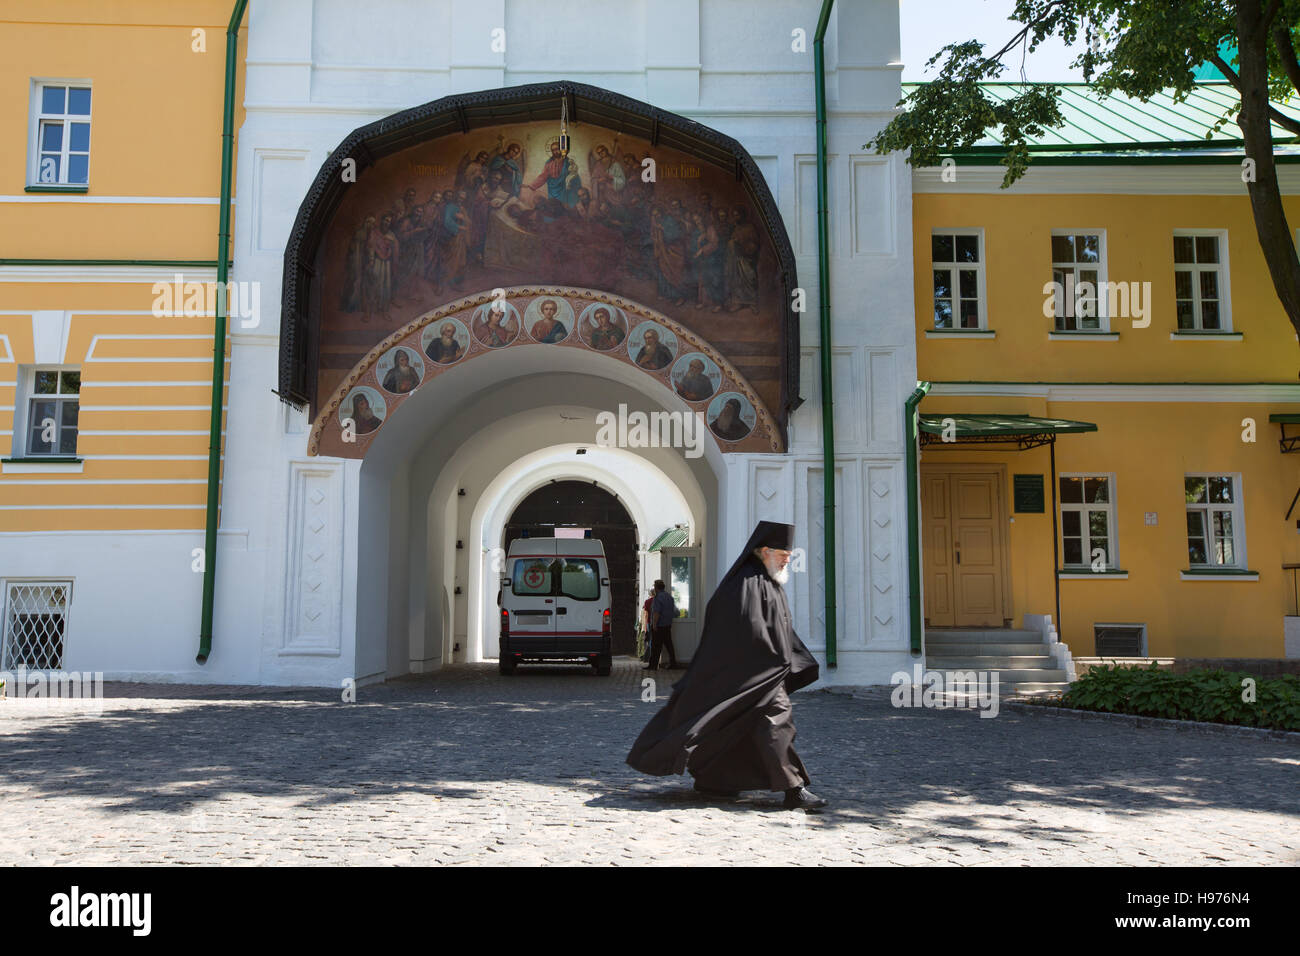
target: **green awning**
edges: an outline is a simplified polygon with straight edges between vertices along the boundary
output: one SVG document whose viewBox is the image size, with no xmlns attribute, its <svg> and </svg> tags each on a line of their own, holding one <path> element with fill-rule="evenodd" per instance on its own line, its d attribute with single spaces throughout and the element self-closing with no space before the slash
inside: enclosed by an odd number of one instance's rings
<svg viewBox="0 0 1300 956">
<path fill-rule="evenodd" d="M 1057 434 L 1098 431 L 1095 423 L 1012 414 L 924 414 L 919 416 L 920 437 L 922 445 L 937 446 L 956 444 L 1014 444 L 1024 449 L 1054 442 Z"/>
<path fill-rule="evenodd" d="M 684 547 L 689 541 L 689 529 L 680 527 L 670 527 L 664 531 L 652 542 L 647 551 L 654 552 L 665 548 Z"/>
<path fill-rule="evenodd" d="M 1269 423 L 1290 424 L 1300 424 L 1300 413 L 1277 413 L 1269 415 Z"/>
</svg>

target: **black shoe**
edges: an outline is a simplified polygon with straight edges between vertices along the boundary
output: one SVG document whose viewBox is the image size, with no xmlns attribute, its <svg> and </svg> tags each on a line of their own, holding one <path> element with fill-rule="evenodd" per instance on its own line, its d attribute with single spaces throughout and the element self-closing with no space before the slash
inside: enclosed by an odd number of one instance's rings
<svg viewBox="0 0 1300 956">
<path fill-rule="evenodd" d="M 715 789 L 706 787 L 696 782 L 694 785 L 694 790 L 700 793 L 716 797 L 734 799 L 740 796 L 740 791 L 735 791 Z"/>
<path fill-rule="evenodd" d="M 815 795 L 805 787 L 797 787 L 786 790 L 783 809 L 802 809 L 806 810 L 819 809 L 828 806 L 828 801 Z"/>
</svg>

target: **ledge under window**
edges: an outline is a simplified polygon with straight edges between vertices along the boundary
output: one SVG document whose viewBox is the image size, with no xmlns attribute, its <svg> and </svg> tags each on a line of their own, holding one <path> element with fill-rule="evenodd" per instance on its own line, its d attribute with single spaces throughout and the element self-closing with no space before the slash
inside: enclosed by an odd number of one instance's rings
<svg viewBox="0 0 1300 956">
<path fill-rule="evenodd" d="M 84 194 L 88 192 L 88 186 L 75 184 L 39 184 L 35 185 L 27 185 L 24 192 L 31 193 L 61 193 Z"/>
<path fill-rule="evenodd" d="M 1243 332 L 1204 330 L 1178 330 L 1170 333 L 1170 339 L 1184 341 L 1197 340 L 1220 341 L 1243 341 Z"/>
<path fill-rule="evenodd" d="M 972 339 L 993 339 L 996 334 L 994 330 L 978 329 L 925 329 L 924 333 L 926 338 L 957 339 L 965 338 Z"/>
<path fill-rule="evenodd" d="M 1049 331 L 1048 338 L 1052 341 L 1082 341 L 1086 340 L 1107 341 L 1118 341 L 1119 333 L 1115 332 L 1089 331 L 1067 331 L 1055 330 Z"/>
<path fill-rule="evenodd" d="M 0 459 L 0 473 L 7 474 L 42 473 L 82 473 L 84 469 L 84 459 L 73 456 L 33 456 Z"/>
<path fill-rule="evenodd" d="M 1180 580 L 1214 580 L 1237 581 L 1258 581 L 1259 575 L 1258 571 L 1227 567 L 1206 567 L 1202 568 L 1191 568 L 1180 571 Z"/>
<path fill-rule="evenodd" d="M 1064 567 L 1058 573 L 1058 578 L 1062 580 L 1079 580 L 1088 579 L 1111 580 L 1127 580 L 1129 576 L 1129 571 L 1121 569 L 1106 569 L 1094 572 L 1090 567 Z"/>
</svg>

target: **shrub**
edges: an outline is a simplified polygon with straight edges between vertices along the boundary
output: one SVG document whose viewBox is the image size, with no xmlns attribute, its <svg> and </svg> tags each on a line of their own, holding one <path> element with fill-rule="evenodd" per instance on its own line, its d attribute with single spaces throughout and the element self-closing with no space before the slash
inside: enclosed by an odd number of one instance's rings
<svg viewBox="0 0 1300 956">
<path fill-rule="evenodd" d="M 1074 682 L 1061 701 L 1063 706 L 1088 710 L 1296 731 L 1300 731 L 1300 677 L 1289 675 L 1265 679 L 1243 673 L 1220 670 L 1202 670 L 1181 674 L 1158 669 L 1154 662 L 1149 668 L 1134 666 L 1106 666 L 1093 668 Z M 1255 700 L 1243 700 L 1245 678 L 1255 679 Z"/>
</svg>

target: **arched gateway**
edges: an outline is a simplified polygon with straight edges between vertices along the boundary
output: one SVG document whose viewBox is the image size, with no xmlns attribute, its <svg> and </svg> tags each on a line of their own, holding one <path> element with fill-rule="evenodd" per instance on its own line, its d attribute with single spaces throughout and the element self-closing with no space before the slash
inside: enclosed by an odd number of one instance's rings
<svg viewBox="0 0 1300 956">
<path fill-rule="evenodd" d="M 642 550 L 664 530 L 681 523 L 698 551 L 698 588 L 708 590 L 725 559 L 720 542 L 749 524 L 762 507 L 749 499 L 754 480 L 726 459 L 786 453 L 790 412 L 800 403 L 798 316 L 790 307 L 796 280 L 792 247 L 765 181 L 749 154 L 736 141 L 699 124 L 604 90 L 564 81 L 451 96 L 356 129 L 326 160 L 299 211 L 285 251 L 278 393 L 309 413 L 308 456 L 344 462 L 343 482 L 355 481 L 355 508 L 339 512 L 353 555 L 343 563 L 341 633 L 354 621 L 356 676 L 391 677 L 492 654 L 493 552 L 505 543 L 506 524 L 519 502 L 552 479 L 596 482 L 625 504 Z M 297 483 L 300 548 L 290 554 L 290 621 L 310 619 L 311 581 L 312 487 L 308 476 Z M 316 637 L 289 624 L 284 644 L 311 647 Z"/>
</svg>

